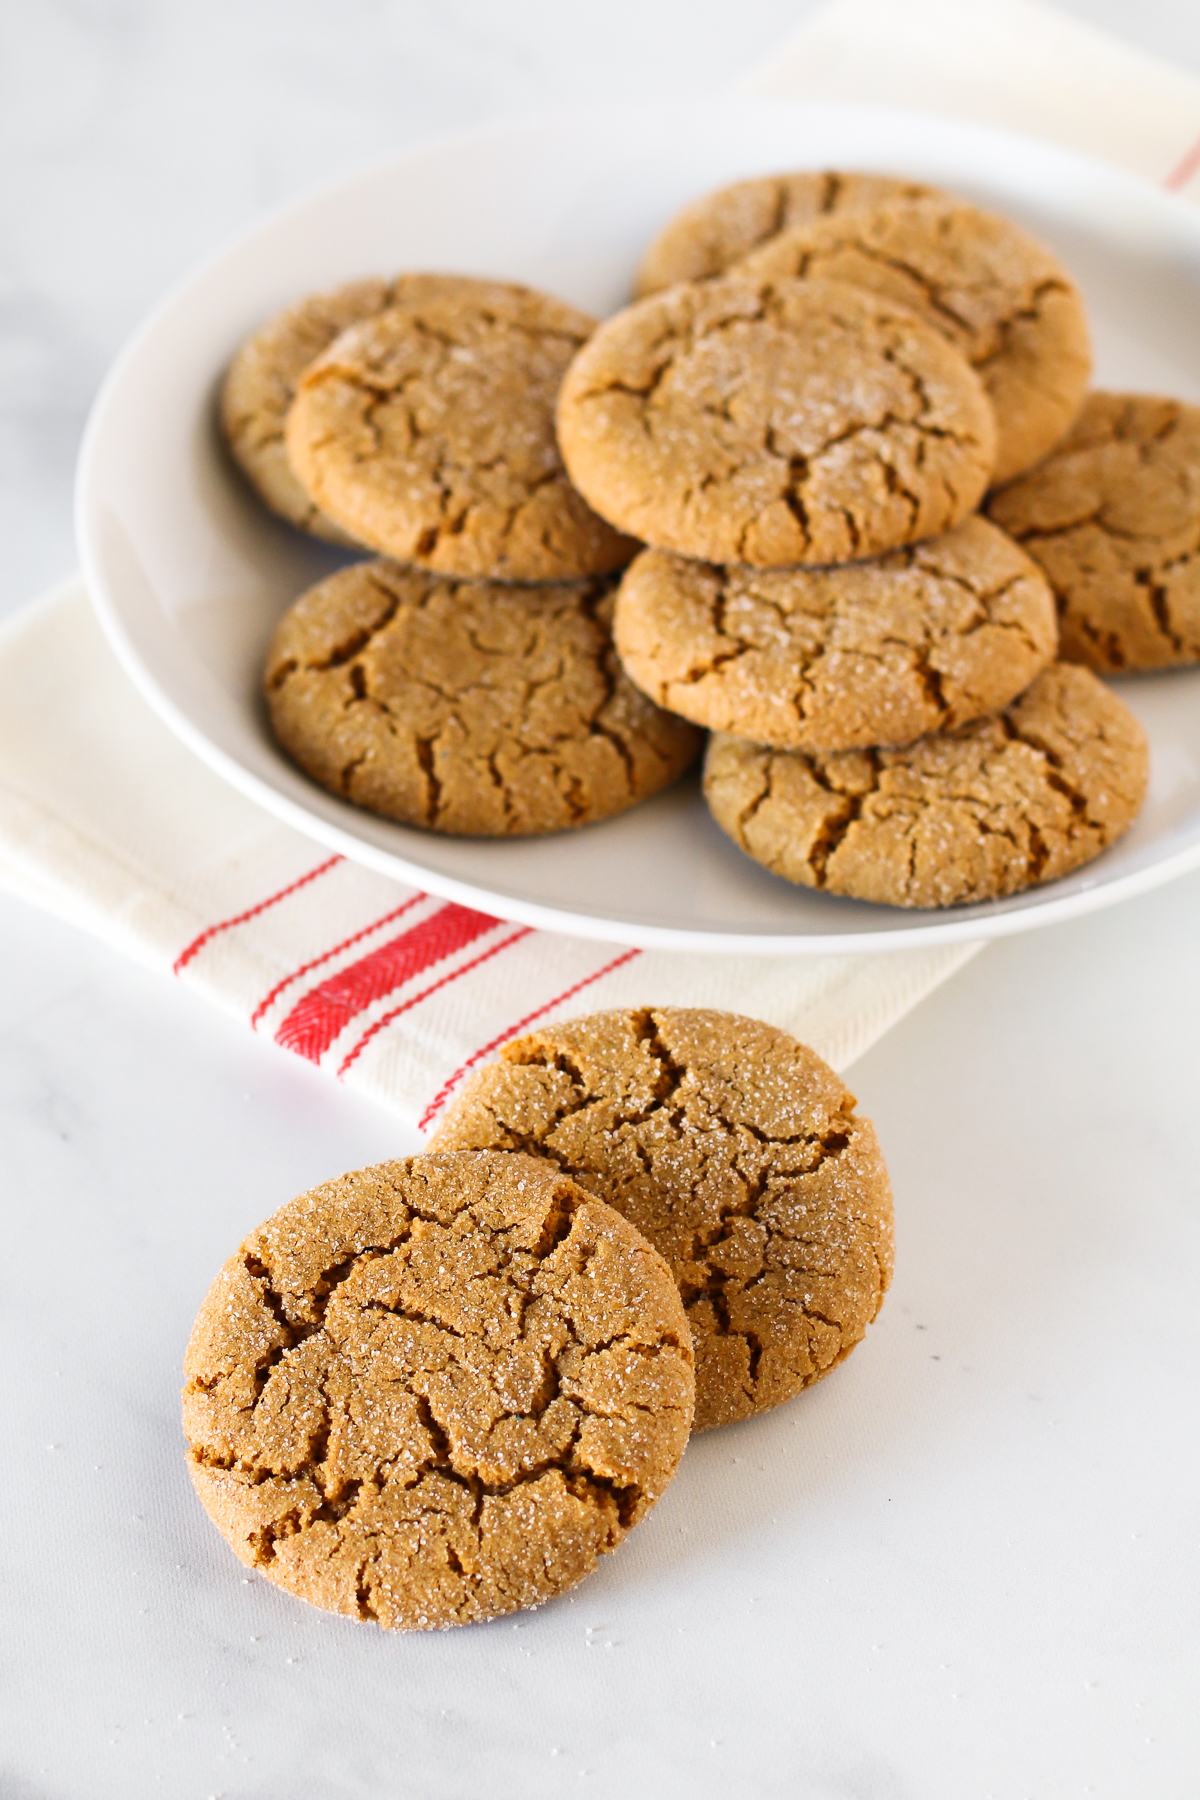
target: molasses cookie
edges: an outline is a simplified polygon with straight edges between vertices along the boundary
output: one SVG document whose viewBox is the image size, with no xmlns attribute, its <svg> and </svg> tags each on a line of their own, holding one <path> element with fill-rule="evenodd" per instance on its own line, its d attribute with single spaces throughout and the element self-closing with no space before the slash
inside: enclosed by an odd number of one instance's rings
<svg viewBox="0 0 1200 1800">
<path fill-rule="evenodd" d="M 624 676 L 611 641 L 613 581 L 531 588 L 451 579 L 375 559 L 346 568 L 300 596 L 276 628 L 266 661 L 265 692 L 274 734 L 300 767 L 333 793 L 395 820 L 444 832 L 489 837 L 552 832 L 620 812 L 672 782 L 695 757 L 701 744 L 696 728 L 656 708 Z"/>
<path fill-rule="evenodd" d="M 1004 713 L 895 749 L 849 751 L 830 755 L 770 749 L 724 734 L 712 738 L 705 765 L 704 793 L 716 821 L 747 854 L 787 880 L 855 898 L 900 906 L 931 907 L 990 900 L 1057 878 L 1094 858 L 1126 831 L 1140 808 L 1147 784 L 1148 756 L 1144 733 L 1130 711 L 1089 671 L 1056 662 Z"/>
<path fill-rule="evenodd" d="M 560 581 L 607 572 L 627 563 L 635 547 L 592 512 L 566 478 L 554 433 L 554 404 L 564 370 L 595 327 L 594 319 L 554 298 L 517 285 L 456 277 L 429 295 L 414 296 L 348 329 L 304 371 L 286 421 L 286 448 L 292 468 L 316 504 L 363 544 L 442 573 L 517 581 Z"/>
<path fill-rule="evenodd" d="M 657 550 L 643 550 L 623 576 L 616 604 L 613 639 L 628 675 L 652 700 L 698 724 L 778 747 L 837 749 L 903 743 L 933 730 L 946 730 L 1006 705 L 1053 659 L 1057 637 L 1053 596 L 1039 570 L 1003 532 L 974 515 L 947 534 L 867 561 L 821 569 L 755 570 L 744 566 L 718 567 Z"/>
<path fill-rule="evenodd" d="M 292 1594 L 323 1608 L 402 1630 L 477 1622 L 545 1601 L 580 1581 L 660 1497 L 684 1449 L 693 1412 L 693 1357 L 679 1295 L 662 1260 L 624 1220 L 541 1159 L 495 1153 L 423 1156 L 360 1170 L 300 1195 L 249 1236 L 216 1278 L 196 1320 L 186 1353 L 183 1417 L 191 1479 L 207 1512 L 240 1559 Z"/>
<path fill-rule="evenodd" d="M 950 529 L 975 508 L 988 483 L 994 455 L 994 421 L 979 378 L 943 336 L 902 306 L 842 283 L 727 277 L 709 283 L 680 285 L 638 303 L 605 322 L 570 365 L 558 406 L 559 439 L 570 476 L 596 510 L 618 527 L 664 549 L 718 563 L 743 562 L 765 568 L 864 557 Z"/>
<path fill-rule="evenodd" d="M 696 1429 L 722 1424 L 769 1409 L 824 1376 L 860 1341 L 879 1308 L 893 1271 L 892 1200 L 887 1174 L 872 1125 L 854 1114 L 855 1101 L 840 1079 L 817 1055 L 777 1028 L 712 1010 L 665 1008 L 602 1013 L 546 1027 L 503 1048 L 500 1060 L 477 1073 L 436 1134 L 436 1148 L 491 1147 L 526 1150 L 612 1206 L 662 1253 L 679 1284 L 696 1352 Z"/>
<path fill-rule="evenodd" d="M 1146 670 L 1200 661 L 1200 407 L 1153 396 L 1092 393 L 1071 433 L 1042 465 L 989 499 L 989 513 L 1019 540 L 1046 573 L 1057 599 L 1062 657 L 1102 671 Z"/>
<path fill-rule="evenodd" d="M 380 277 L 358 281 L 329 292 L 313 295 L 275 316 L 244 342 L 234 357 L 222 385 L 219 409 L 222 426 L 233 456 L 268 507 L 293 524 L 322 538 L 349 545 L 357 541 L 320 511 L 292 471 L 284 446 L 284 424 L 301 373 L 348 327 L 406 299 L 421 298 L 457 285 L 459 278 L 409 274 L 388 282 Z"/>
<path fill-rule="evenodd" d="M 1007 220 L 958 201 L 944 197 L 884 205 L 867 212 L 823 218 L 786 231 L 750 256 L 737 272 L 758 278 L 821 278 L 843 281 L 903 304 L 941 331 L 979 372 L 995 414 L 997 435 L 993 481 L 1001 482 L 1032 466 L 1060 440 L 1080 411 L 1091 370 L 1089 335 L 1082 297 L 1060 264 L 1044 247 Z"/>
<path fill-rule="evenodd" d="M 872 207 L 886 201 L 936 195 L 939 190 L 895 177 L 854 172 L 804 171 L 739 181 L 689 203 L 654 239 L 643 261 L 634 286 L 639 299 L 683 280 L 700 280 L 719 275 L 778 232 L 821 216 Z"/>
</svg>

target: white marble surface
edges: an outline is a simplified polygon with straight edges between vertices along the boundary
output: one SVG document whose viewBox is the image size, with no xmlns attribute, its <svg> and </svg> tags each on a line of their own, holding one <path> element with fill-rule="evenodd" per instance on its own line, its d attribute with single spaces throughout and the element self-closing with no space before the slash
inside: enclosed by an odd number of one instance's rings
<svg viewBox="0 0 1200 1800">
<path fill-rule="evenodd" d="M 894 1031 L 853 1074 L 896 1177 L 898 1280 L 868 1344 L 832 1379 L 792 1408 L 694 1445 L 663 1507 L 577 1596 L 518 1623 L 406 1641 L 321 1616 L 241 1574 L 197 1510 L 181 1464 L 176 1401 L 182 1343 L 209 1277 L 245 1229 L 302 1185 L 405 1147 L 393 1122 L 166 982 L 0 897 L 0 1161 L 6 1253 L 0 1265 L 0 1349 L 8 1377 L 0 1565 L 0 1794 L 7 1800 L 103 1800 L 155 1794 L 264 1800 L 376 1795 L 776 1795 L 815 1800 L 949 1800 L 1087 1795 L 1193 1800 L 1200 1757 L 1200 1560 L 1197 1556 L 1200 1208 L 1200 876 L 1118 910 L 995 946 Z M 0 607 L 10 608 L 70 566 L 69 484 L 78 427 L 104 363 L 158 290 L 275 198 L 425 134 L 566 97 L 723 86 L 808 9 L 798 0 L 608 0 L 608 4 L 232 0 L 8 0 L 0 10 Z M 1069 9 L 1200 69 L 1200 8 L 1079 0 Z"/>
</svg>

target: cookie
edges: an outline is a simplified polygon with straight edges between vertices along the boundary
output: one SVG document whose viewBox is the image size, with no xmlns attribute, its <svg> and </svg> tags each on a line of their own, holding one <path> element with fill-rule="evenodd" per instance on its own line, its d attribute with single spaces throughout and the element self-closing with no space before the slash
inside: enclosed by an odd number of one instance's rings
<svg viewBox="0 0 1200 1800">
<path fill-rule="evenodd" d="M 1053 597 L 1038 569 L 1005 534 L 975 515 L 946 534 L 871 560 L 829 568 L 756 571 L 745 566 L 717 567 L 657 550 L 643 550 L 624 575 L 617 597 L 613 637 L 627 674 L 653 701 L 701 725 L 779 747 L 838 749 L 907 742 L 930 731 L 949 729 L 1008 704 L 1053 658 L 1057 638 Z"/>
<path fill-rule="evenodd" d="M 995 414 L 997 439 L 993 481 L 1004 481 L 1033 465 L 1061 439 L 1080 411 L 1091 372 L 1089 332 L 1081 294 L 1056 259 L 1041 245 L 1009 221 L 948 197 L 886 204 L 871 211 L 820 219 L 782 233 L 748 258 L 737 271 L 756 278 L 820 278 L 844 281 L 909 307 L 952 342 L 979 373 Z"/>
<path fill-rule="evenodd" d="M 635 294 L 640 298 L 683 280 L 703 280 L 720 274 L 782 230 L 820 216 L 871 207 L 888 200 L 936 195 L 939 191 L 922 184 L 893 177 L 854 172 L 806 171 L 742 180 L 694 200 L 674 217 L 652 242 L 635 280 Z"/>
<path fill-rule="evenodd" d="M 346 328 L 402 300 L 440 291 L 458 278 L 408 274 L 391 281 L 373 277 L 309 297 L 275 316 L 243 343 L 232 360 L 220 391 L 219 410 L 221 425 L 234 458 L 269 508 L 299 528 L 335 542 L 352 545 L 357 541 L 320 511 L 290 468 L 284 445 L 284 423 L 300 375 Z"/>
<path fill-rule="evenodd" d="M 567 479 L 554 435 L 554 404 L 564 370 L 595 327 L 594 319 L 556 299 L 516 285 L 457 277 L 426 297 L 413 298 L 348 328 L 302 374 L 286 421 L 285 442 L 291 467 L 316 504 L 356 539 L 377 550 L 445 574 L 516 581 L 561 581 L 611 571 L 629 561 L 635 547 L 592 512 Z"/>
<path fill-rule="evenodd" d="M 1062 657 L 1104 671 L 1146 670 L 1200 661 L 1200 407 L 1153 396 L 1092 393 L 1071 433 L 1041 466 L 988 500 L 990 514 L 1019 540 L 1047 575 L 1057 599 Z"/>
<path fill-rule="evenodd" d="M 593 506 L 616 526 L 655 546 L 716 563 L 741 562 L 767 567 L 861 558 L 949 529 L 974 509 L 988 484 L 994 452 L 994 421 L 978 376 L 942 335 L 891 301 L 836 282 L 729 278 L 677 287 L 639 302 L 605 322 L 570 365 L 558 406 L 559 439 L 571 477 Z"/>
<path fill-rule="evenodd" d="M 275 629 L 266 661 L 265 694 L 275 736 L 299 766 L 331 792 L 394 820 L 452 834 L 502 836 L 552 832 L 620 812 L 672 782 L 697 755 L 701 736 L 692 726 L 656 708 L 624 676 L 611 641 L 613 582 L 525 589 L 501 584 L 455 581 L 381 559 L 345 568 L 300 596 Z"/>
<path fill-rule="evenodd" d="M 684 1449 L 693 1412 L 693 1358 L 679 1295 L 662 1260 L 622 1218 L 540 1159 L 495 1153 L 422 1156 L 356 1171 L 297 1197 L 251 1234 L 219 1273 L 201 1308 L 186 1351 L 183 1417 L 191 1479 L 209 1516 L 241 1560 L 292 1594 L 324 1608 L 398 1629 L 446 1627 L 537 1605 L 580 1581 L 662 1495 Z"/>
<path fill-rule="evenodd" d="M 1125 831 L 1139 811 L 1147 783 L 1148 755 L 1144 733 L 1130 711 L 1087 670 L 1055 662 L 1004 713 L 895 749 L 850 751 L 832 755 L 774 750 L 726 734 L 712 737 L 706 761 L 703 788 L 714 819 L 742 850 L 773 872 L 791 881 L 850 897 L 900 906 L 931 907 L 992 900 L 1062 876 L 1094 858 Z"/>
<path fill-rule="evenodd" d="M 476 1074 L 435 1135 L 437 1148 L 516 1147 L 546 1160 L 622 1214 L 667 1260 L 682 1293 L 696 1355 L 696 1430 L 726 1423 L 772 1408 L 825 1375 L 860 1341 L 879 1309 L 893 1269 L 892 1199 L 887 1174 L 872 1125 L 854 1114 L 854 1097 L 821 1058 L 780 1030 L 747 1018 L 710 1010 L 664 1008 L 609 1012 L 550 1025 L 504 1047 L 499 1061 Z"/>
</svg>

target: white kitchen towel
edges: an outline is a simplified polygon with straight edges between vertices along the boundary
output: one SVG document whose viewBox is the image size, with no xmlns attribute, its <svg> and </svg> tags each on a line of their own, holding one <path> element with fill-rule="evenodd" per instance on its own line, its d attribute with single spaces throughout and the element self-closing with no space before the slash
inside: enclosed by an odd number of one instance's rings
<svg viewBox="0 0 1200 1800">
<path fill-rule="evenodd" d="M 585 1009 L 624 1004 L 691 1004 L 734 1008 L 788 1027 L 842 1068 L 978 949 L 973 944 L 874 957 L 736 958 L 644 952 L 529 929 L 446 902 L 358 867 L 277 822 L 223 783 L 179 743 L 133 690 L 106 645 L 77 580 L 36 602 L 0 631 L 0 881 L 134 956 L 174 973 L 272 1038 L 424 1127 L 432 1124 L 467 1073 L 528 1024 Z M 885 101 L 1016 125 L 1100 153 L 1182 189 L 1200 166 L 1200 85 L 1026 0 L 1006 0 L 982 10 L 960 0 L 842 0 L 814 16 L 743 91 Z"/>
</svg>

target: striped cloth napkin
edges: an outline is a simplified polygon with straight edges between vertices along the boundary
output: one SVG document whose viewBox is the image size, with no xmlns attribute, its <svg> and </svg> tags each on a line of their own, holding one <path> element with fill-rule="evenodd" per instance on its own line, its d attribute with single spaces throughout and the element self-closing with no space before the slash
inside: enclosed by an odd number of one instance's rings
<svg viewBox="0 0 1200 1800">
<path fill-rule="evenodd" d="M 468 1072 L 531 1023 L 581 1010 L 628 1004 L 685 1004 L 736 1009 L 786 1027 L 843 1068 L 978 949 L 970 944 L 868 957 L 742 958 L 645 952 L 531 929 L 437 899 L 333 856 L 238 795 L 180 744 L 127 683 L 94 621 L 81 583 L 73 580 L 23 611 L 0 630 L 0 883 L 188 983 L 291 1051 L 393 1108 L 410 1123 L 428 1129 Z M 1200 172 L 1200 85 L 1028 0 L 997 0 L 982 10 L 951 0 L 841 0 L 811 19 L 742 91 L 879 101 L 1021 126 L 1115 159 L 1181 190 Z"/>
</svg>

